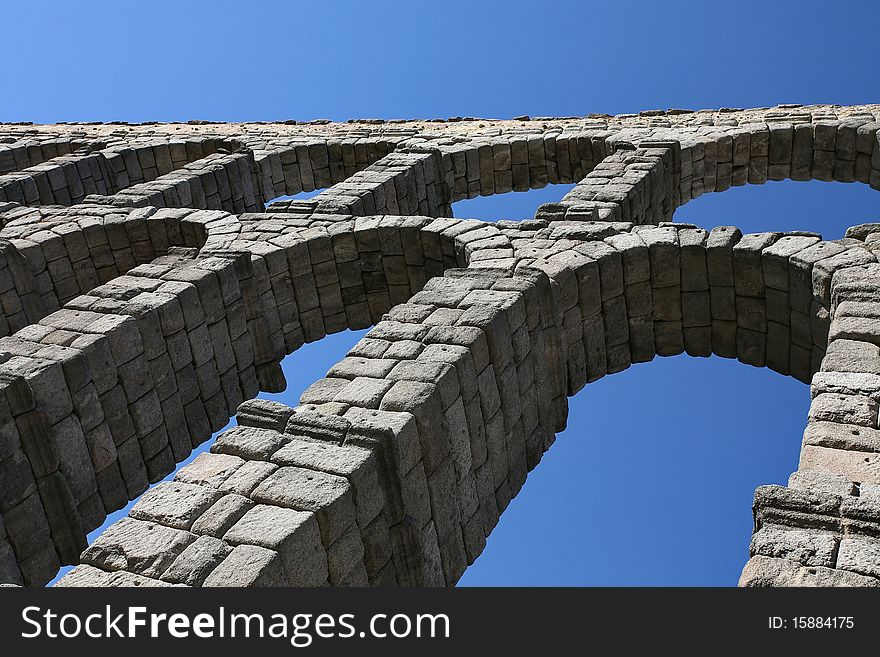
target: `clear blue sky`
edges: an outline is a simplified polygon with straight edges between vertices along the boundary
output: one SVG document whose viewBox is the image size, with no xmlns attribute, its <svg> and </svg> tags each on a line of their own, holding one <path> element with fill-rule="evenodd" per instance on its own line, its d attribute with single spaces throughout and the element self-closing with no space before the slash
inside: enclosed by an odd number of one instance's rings
<svg viewBox="0 0 880 657">
<path fill-rule="evenodd" d="M 783 102 L 877 103 L 876 29 L 880 8 L 872 2 L 739 2 L 735 5 L 701 2 L 464 2 L 246 2 L 57 3 L 32 1 L 4 5 L 0 57 L 4 63 L 0 120 L 255 120 L 328 118 L 552 115 L 635 112 L 643 109 L 765 106 Z M 659 358 L 593 384 L 571 401 L 570 424 L 503 517 L 484 554 L 465 576 L 462 584 L 733 585 L 747 556 L 752 490 L 761 483 L 784 483 L 795 466 L 808 403 L 808 387 L 791 379 L 724 359 Z M 824 183 L 772 183 L 703 197 L 682 208 L 675 217 L 705 226 L 737 224 L 745 231 L 800 228 L 839 238 L 847 225 L 877 219 L 880 196 L 862 186 Z M 285 363 L 291 388 L 281 398 L 293 404 L 300 391 L 343 355 L 360 334 L 344 333 L 300 350 Z M 457 203 L 457 216 L 528 217 L 541 202 L 560 198 L 562 189 L 549 189 Z"/>
</svg>

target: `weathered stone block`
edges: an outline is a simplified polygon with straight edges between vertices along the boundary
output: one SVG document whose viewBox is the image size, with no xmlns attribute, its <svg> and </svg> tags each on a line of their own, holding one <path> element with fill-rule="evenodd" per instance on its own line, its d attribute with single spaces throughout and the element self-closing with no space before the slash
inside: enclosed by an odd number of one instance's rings
<svg viewBox="0 0 880 657">
<path fill-rule="evenodd" d="M 137 519 L 154 522 L 172 528 L 189 530 L 196 519 L 200 516 L 223 495 L 214 489 L 177 481 L 158 484 L 142 496 L 130 512 L 130 516 Z"/>
<path fill-rule="evenodd" d="M 82 562 L 107 570 L 124 570 L 149 577 L 159 578 L 183 551 L 196 537 L 188 532 L 130 518 L 123 518 L 103 532 L 82 554 Z"/>
<path fill-rule="evenodd" d="M 327 559 L 314 513 L 258 504 L 245 513 L 223 536 L 224 541 L 232 545 L 254 545 L 273 550 L 280 556 L 288 584 L 292 586 L 320 586 L 327 580 Z"/>
<path fill-rule="evenodd" d="M 356 520 L 356 515 L 351 486 L 344 477 L 292 466 L 286 466 L 278 469 L 257 486 L 251 494 L 251 498 L 258 502 L 262 502 L 300 511 L 309 511 L 316 515 L 325 545 L 331 545 Z"/>
<path fill-rule="evenodd" d="M 207 587 L 279 587 L 290 586 L 285 574 L 284 565 L 279 555 L 275 551 L 252 545 L 238 545 L 229 554 L 207 577 L 202 584 Z"/>
</svg>

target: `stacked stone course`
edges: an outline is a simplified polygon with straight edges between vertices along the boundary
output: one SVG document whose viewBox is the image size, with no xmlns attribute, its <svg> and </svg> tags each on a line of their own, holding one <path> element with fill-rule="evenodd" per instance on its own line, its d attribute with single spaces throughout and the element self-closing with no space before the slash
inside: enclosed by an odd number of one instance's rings
<svg viewBox="0 0 880 657">
<path fill-rule="evenodd" d="M 787 178 L 856 181 L 880 188 L 879 107 L 785 106 L 772 109 L 645 113 L 631 116 L 495 121 L 21 126 L 0 128 L 0 581 L 39 586 L 64 563 L 78 563 L 60 585 L 140 586 L 453 585 L 481 552 L 500 515 L 567 422 L 567 399 L 592 381 L 661 355 L 725 356 L 811 382 L 812 399 L 799 467 L 787 486 L 760 487 L 755 498 L 755 530 L 742 585 L 877 585 L 880 581 L 880 443 L 877 436 L 880 396 L 880 267 L 876 255 L 880 224 L 860 224 L 833 242 L 808 232 L 743 234 L 734 227 L 703 228 L 671 221 L 676 208 L 705 192 Z M 253 398 L 285 387 L 279 362 L 302 345 L 343 329 L 368 327 L 370 332 L 292 407 Z M 489 222 L 451 217 L 455 200 L 572 182 L 575 189 L 528 220 Z M 151 487 L 235 415 L 238 423 L 168 482 Z M 85 535 L 134 498 L 132 512 L 87 546 Z M 313 198 L 265 204 L 276 197 L 324 189 Z"/>
</svg>

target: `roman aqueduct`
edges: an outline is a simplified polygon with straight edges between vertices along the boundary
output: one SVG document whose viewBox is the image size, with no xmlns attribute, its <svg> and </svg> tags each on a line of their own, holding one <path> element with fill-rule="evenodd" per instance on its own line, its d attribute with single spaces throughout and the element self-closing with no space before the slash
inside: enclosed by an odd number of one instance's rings
<svg viewBox="0 0 880 657">
<path fill-rule="evenodd" d="M 567 399 L 592 381 L 661 355 L 724 356 L 810 383 L 811 400 L 799 466 L 786 486 L 762 486 L 754 497 L 755 529 L 741 585 L 880 585 L 880 262 L 880 224 L 860 224 L 831 242 L 809 232 L 743 234 L 734 227 L 701 228 L 671 221 L 675 209 L 703 193 L 782 179 L 859 182 L 880 190 L 880 106 L 784 106 L 752 110 L 652 111 L 637 115 L 489 120 L 130 124 L 0 125 L 0 583 L 43 586 L 63 564 L 79 564 L 59 582 L 67 586 L 453 585 L 476 558 L 501 514 L 566 423 Z M 279 362 L 304 344 L 350 327 L 371 331 L 292 407 L 253 398 L 285 386 Z M 494 222 L 452 218 L 453 201 L 544 186 L 550 183 L 577 184 L 559 203 L 542 205 L 531 220 Z M 167 482 L 152 488 L 235 414 L 239 423 Z M 112 512 L 139 498 L 131 512 L 87 546 L 86 537 Z M 311 190 L 324 190 L 308 200 L 266 201 Z"/>
</svg>

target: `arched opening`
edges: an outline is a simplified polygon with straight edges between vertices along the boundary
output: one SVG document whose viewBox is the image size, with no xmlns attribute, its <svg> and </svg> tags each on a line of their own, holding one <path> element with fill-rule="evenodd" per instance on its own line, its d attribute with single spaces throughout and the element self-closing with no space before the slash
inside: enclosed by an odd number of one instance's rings
<svg viewBox="0 0 880 657">
<path fill-rule="evenodd" d="M 725 193 L 705 194 L 678 208 L 674 216 L 674 221 L 694 223 L 708 229 L 720 225 L 736 225 L 745 233 L 769 231 L 811 231 L 822 234 L 826 239 L 839 239 L 843 237 L 847 227 L 863 222 L 874 221 L 880 209 L 880 194 L 866 185 L 819 181 L 804 181 L 784 180 L 768 182 L 762 185 L 746 185 L 729 189 Z"/>
<path fill-rule="evenodd" d="M 751 506 L 756 486 L 771 483 L 784 485 L 796 467 L 809 399 L 805 386 L 796 381 L 721 358 L 697 359 L 682 355 L 633 366 L 625 372 L 596 381 L 569 400 L 569 423 L 502 516 L 487 543 L 485 550 L 459 581 L 459 586 L 735 586 L 748 555 L 753 525 Z"/>
<path fill-rule="evenodd" d="M 217 196 L 216 204 L 207 207 L 219 207 L 223 190 L 218 193 L 216 180 L 208 188 L 201 186 L 197 173 L 210 167 L 214 170 L 223 169 L 223 182 L 228 193 L 230 184 L 227 176 L 237 178 L 241 173 L 227 154 L 238 150 L 240 145 L 234 141 L 212 138 L 190 139 L 154 139 L 127 144 L 113 143 L 108 145 L 102 141 L 66 143 L 60 140 L 40 144 L 16 143 L 0 150 L 0 158 L 13 164 L 0 177 L 0 200 L 32 206 L 57 204 L 67 206 L 78 204 L 87 199 L 118 206 L 203 207 L 212 194 Z M 229 200 L 230 192 L 222 200 Z"/>
<path fill-rule="evenodd" d="M 455 217 L 471 217 L 493 222 L 501 220 L 516 221 L 532 219 L 537 209 L 541 204 L 557 202 L 574 187 L 574 184 L 549 184 L 542 188 L 537 188 L 522 192 L 511 192 L 504 194 L 496 194 L 489 196 L 479 196 L 454 202 L 452 206 Z"/>
<path fill-rule="evenodd" d="M 716 357 L 703 361 L 680 355 L 634 366 L 621 376 L 604 377 L 569 400 L 569 424 L 529 477 L 529 483 L 511 503 L 487 542 L 486 550 L 460 579 L 460 586 L 549 585 L 735 586 L 748 556 L 753 524 L 751 506 L 755 487 L 770 483 L 785 485 L 797 465 L 810 397 L 802 384 Z M 736 225 L 744 232 L 812 230 L 834 240 L 842 237 L 848 226 L 875 217 L 878 196 L 869 186 L 786 180 L 733 188 L 722 194 L 706 194 L 677 209 L 674 220 L 703 226 Z"/>
<path fill-rule="evenodd" d="M 321 193 L 324 189 L 317 189 L 310 191 L 303 191 L 298 193 L 281 195 L 265 201 L 264 206 L 268 211 L 274 211 L 289 207 L 291 202 L 304 201 L 311 199 Z M 270 209 L 272 205 L 276 206 Z"/>
<path fill-rule="evenodd" d="M 301 394 L 317 379 L 324 375 L 366 332 L 365 330 L 346 330 L 328 336 L 319 342 L 306 344 L 283 359 L 281 365 L 287 386 L 284 391 L 276 393 L 259 392 L 257 398 L 281 403 L 292 407 L 297 405 Z M 189 456 L 178 463 L 174 470 L 158 482 L 151 484 L 151 488 L 163 482 L 172 481 L 177 473 L 195 460 L 199 455 L 209 451 L 213 442 L 218 435 L 237 425 L 234 415 L 225 426 L 214 432 L 210 438 L 192 450 Z M 127 516 L 138 500 L 131 501 L 125 506 L 109 514 L 101 525 L 88 534 L 87 541 L 91 543 L 112 524 Z M 56 575 L 46 586 L 51 586 L 74 567 L 70 565 L 61 568 Z"/>
<path fill-rule="evenodd" d="M 312 573 L 312 583 L 382 583 L 454 583 L 482 549 L 483 540 L 565 422 L 567 398 L 589 383 L 659 355 L 723 355 L 808 380 L 824 361 L 829 333 L 850 343 L 831 358 L 837 367 L 847 367 L 855 354 L 872 354 L 874 316 L 851 306 L 832 332 L 833 307 L 849 293 L 856 304 L 867 294 L 861 280 L 876 265 L 867 228 L 851 240 L 824 242 L 810 233 L 742 235 L 733 229 L 707 231 L 687 226 L 630 226 L 668 219 L 677 204 L 705 191 L 767 179 L 761 166 L 775 163 L 771 136 L 769 161 L 762 156 L 762 136 L 745 134 L 704 143 L 706 158 L 701 169 L 696 147 L 679 151 L 676 143 L 619 144 L 615 156 L 601 161 L 588 185 L 581 185 L 525 227 L 424 219 L 414 214 L 444 216 L 452 199 L 542 185 L 546 171 L 522 162 L 532 139 L 449 153 L 433 148 L 400 151 L 400 167 L 383 180 L 397 193 L 384 197 L 375 184 L 363 195 L 360 188 L 388 162 L 329 195 L 327 207 L 342 211 L 343 222 L 316 214 L 301 243 L 295 231 L 268 216 L 202 217 L 215 228 L 204 249 L 221 283 L 203 285 L 212 320 L 222 318 L 217 297 L 233 299 L 232 270 L 262 302 L 245 309 L 257 350 L 256 377 L 265 391 L 281 389 L 279 359 L 302 344 L 348 328 L 378 323 L 357 350 L 311 387 L 303 409 L 340 448 L 352 429 L 359 441 L 390 428 L 376 426 L 373 412 L 410 413 L 417 425 L 418 451 L 397 455 L 408 468 L 391 473 L 419 493 L 395 496 L 388 510 L 404 539 L 393 547 L 362 544 L 364 560 L 358 566 L 359 532 L 372 532 L 385 508 L 373 498 L 368 504 L 353 503 L 339 519 L 322 516 L 317 554 L 325 551 L 332 568 Z M 293 409 L 254 406 L 241 412 L 250 429 L 225 435 L 211 455 L 237 469 L 247 461 L 269 462 L 278 444 L 308 437 Z M 866 427 L 876 424 L 877 402 L 863 389 L 833 377 L 819 384 L 810 420 Z M 848 172 L 828 148 L 827 127 L 817 125 L 813 174 L 822 179 Z M 255 395 L 254 372 L 248 370 L 248 390 L 211 390 L 211 429 L 221 428 L 233 399 Z M 88 568 L 108 566 L 118 535 L 89 549 Z M 850 461 L 867 439 L 856 430 L 850 437 L 819 435 L 819 447 L 844 440 Z M 839 148 L 840 159 L 864 178 L 865 153 Z M 578 179 L 569 154 L 554 163 L 557 179 Z M 271 486 L 256 493 L 260 501 L 282 509 L 287 504 Z M 162 519 L 154 496 L 142 506 L 137 519 Z M 798 146 L 792 153 L 791 174 L 811 161 Z M 390 211 L 397 202 L 400 213 L 381 219 L 371 216 L 367 204 Z M 210 479 L 189 471 L 189 485 L 211 488 Z M 415 167 L 436 176 L 420 191 Z M 303 462 L 300 452 L 284 455 L 284 468 Z M 713 175 L 707 173 L 710 143 L 716 146 Z M 848 271 L 833 294 L 831 276 Z M 406 179 L 417 184 L 415 195 L 403 194 Z M 256 435 L 268 438 L 268 448 L 247 441 Z M 132 575 L 160 577 L 158 566 Z M 149 476 L 166 470 L 167 453 Z M 422 467 L 422 483 L 409 478 Z M 470 171 L 475 149 L 479 171 Z M 205 501 L 220 493 L 205 491 Z"/>
<path fill-rule="evenodd" d="M 285 346 L 278 346 L 289 352 L 308 342 L 338 331 L 347 326 L 369 324 L 395 304 L 395 299 L 406 300 L 424 285 L 424 270 L 443 272 L 450 266 L 466 262 L 469 231 L 475 234 L 477 242 L 487 239 L 484 225 L 474 221 L 439 221 L 423 218 L 402 222 L 396 217 L 386 219 L 368 218 L 354 226 L 351 234 L 356 252 L 362 252 L 361 260 L 350 260 L 348 249 L 342 249 L 326 260 L 330 245 L 326 233 L 317 231 L 310 235 L 310 241 L 279 241 L 262 254 L 268 262 L 254 264 L 255 272 L 268 267 L 269 279 L 290 267 L 297 298 L 302 302 L 299 307 L 302 324 L 293 325 L 283 321 L 279 329 Z M 318 268 L 323 263 L 329 266 L 335 257 L 339 258 L 334 267 L 351 267 L 359 275 L 363 272 L 363 283 L 354 285 L 367 297 L 361 300 L 363 307 L 358 311 L 356 298 L 348 297 L 344 308 L 335 310 L 333 304 L 327 299 L 319 309 L 318 322 L 307 327 L 308 300 L 299 293 L 297 276 L 308 276 L 311 286 L 319 288 L 319 296 L 324 285 Z M 423 274 L 401 278 L 414 250 L 402 251 L 404 244 L 414 245 L 413 240 L 424 250 L 419 269 Z M 242 236 L 264 229 L 269 215 L 260 217 L 249 215 L 242 218 Z M 264 306 L 266 312 L 276 311 L 283 316 L 282 305 L 277 299 L 285 298 L 282 285 L 291 286 L 291 280 L 271 284 L 277 308 Z M 352 278 L 340 269 L 336 285 L 345 290 L 352 285 Z M 457 228 L 451 235 L 444 235 L 444 229 Z M 261 383 L 266 390 L 267 379 L 261 377 Z M 377 274 L 381 276 L 384 283 L 378 286 Z M 305 259 L 307 253 L 311 255 L 311 265 Z M 496 228 L 488 231 L 498 237 Z M 394 338 L 393 328 L 388 338 Z M 377 263 L 382 269 L 375 270 Z"/>
<path fill-rule="evenodd" d="M 213 262 L 213 267 L 194 272 L 184 280 L 199 281 L 207 275 L 211 280 L 203 295 L 193 286 L 187 309 L 201 297 L 205 319 L 223 329 L 201 366 L 211 369 L 205 383 L 213 386 L 222 361 L 228 366 L 220 380 L 241 378 L 241 388 L 214 390 L 209 401 L 197 389 L 192 413 L 187 409 L 186 419 L 173 427 L 186 444 L 155 442 L 156 453 L 143 453 L 144 464 L 122 475 L 131 496 L 141 494 L 148 481 L 157 482 L 173 469 L 174 461 L 190 455 L 192 449 L 211 437 L 207 427 L 216 432 L 228 425 L 225 421 L 243 399 L 254 397 L 258 391 L 284 390 L 283 366 L 279 365 L 284 354 L 347 328 L 358 328 L 375 323 L 394 305 L 409 298 L 425 284 L 427 272 L 441 273 L 453 265 L 466 263 L 464 244 L 456 245 L 455 238 L 433 228 L 435 221 L 424 217 L 404 225 L 397 219 L 368 218 L 352 228 L 347 241 L 336 251 L 326 231 L 313 231 L 308 240 L 280 238 L 251 261 L 244 271 L 234 272 L 245 264 L 233 249 L 235 265 L 228 255 Z M 274 215 L 245 215 L 240 221 L 228 216 L 208 214 L 204 255 L 217 253 L 234 226 L 242 237 L 265 233 Z M 252 345 L 257 373 L 250 361 L 239 364 L 239 345 L 229 345 L 233 323 L 245 320 L 258 323 L 239 337 Z M 89 498 L 99 502 L 89 517 L 87 529 L 99 525 L 106 511 L 126 505 L 125 490 L 118 491 L 110 504 L 104 503 L 105 489 L 99 485 L 99 490 Z M 242 276 L 241 287 L 262 292 L 259 312 L 235 305 L 234 276 Z M 157 341 L 149 346 L 153 356 L 167 361 L 163 349 L 171 350 L 171 339 L 159 321 Z M 184 370 L 174 371 L 178 389 L 166 389 L 170 402 L 179 406 L 189 364 L 183 364 Z M 460 221 L 454 223 L 465 230 L 456 233 L 463 241 L 465 232 L 483 230 L 481 223 Z M 139 269 L 140 285 L 151 285 L 145 280 L 166 270 Z M 143 448 L 142 436 L 131 441 L 138 464 Z M 201 413 L 205 421 L 199 426 L 190 423 L 194 413 Z M 135 398 L 132 413 L 150 400 Z M 411 263 L 415 244 L 421 252 L 418 263 Z M 136 476 L 138 483 L 128 486 L 129 477 Z M 233 307 L 223 310 L 228 296 Z M 193 354 L 201 341 L 192 343 Z M 114 291 L 124 299 L 131 295 Z M 188 338 L 176 328 L 174 334 Z M 86 492 L 89 478 L 82 482 Z M 285 400 L 295 403 L 296 395 Z M 216 272 L 220 281 L 207 272 Z M 145 394 L 156 397 L 152 389 Z M 159 399 L 165 413 L 165 401 Z M 117 469 L 113 459 L 109 467 Z"/>
</svg>

